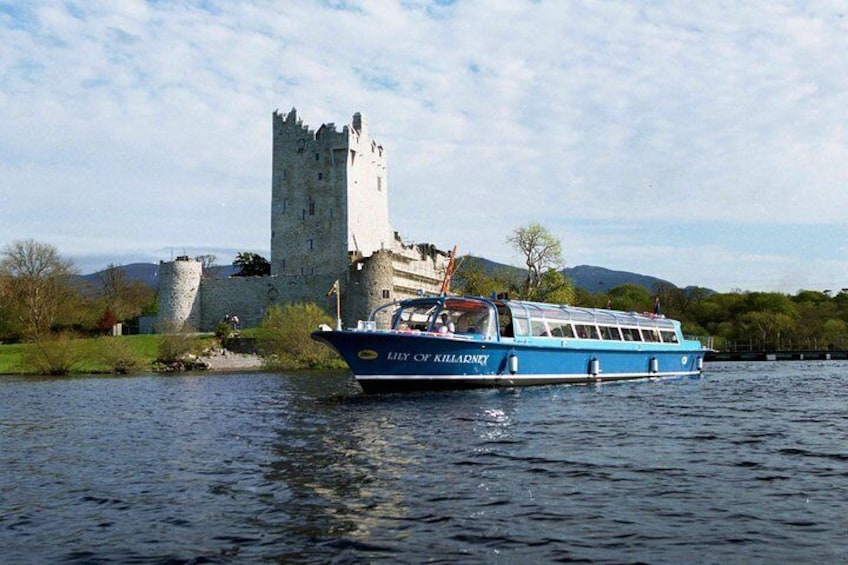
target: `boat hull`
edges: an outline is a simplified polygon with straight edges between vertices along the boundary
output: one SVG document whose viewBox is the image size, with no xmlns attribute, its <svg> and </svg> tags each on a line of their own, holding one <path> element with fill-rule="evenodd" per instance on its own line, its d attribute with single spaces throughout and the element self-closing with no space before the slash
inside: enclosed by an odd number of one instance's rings
<svg viewBox="0 0 848 565">
<path fill-rule="evenodd" d="M 525 386 L 559 384 L 579 384 L 700 374 L 705 352 L 701 348 L 647 344 L 618 344 L 608 347 L 587 346 L 558 340 L 554 343 L 543 345 L 510 340 L 489 340 L 467 339 L 452 335 L 410 334 L 399 332 L 320 331 L 312 334 L 314 339 L 325 343 L 337 350 L 347 363 L 361 387 L 367 392 L 399 392 L 403 391 Z"/>
</svg>

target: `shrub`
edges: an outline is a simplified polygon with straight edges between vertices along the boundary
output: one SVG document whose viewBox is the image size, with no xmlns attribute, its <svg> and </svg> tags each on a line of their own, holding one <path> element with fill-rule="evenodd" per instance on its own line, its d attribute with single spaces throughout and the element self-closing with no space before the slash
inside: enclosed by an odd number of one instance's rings
<svg viewBox="0 0 848 565">
<path fill-rule="evenodd" d="M 234 332 L 230 324 L 222 320 L 214 327 L 213 331 L 215 336 L 218 340 L 222 342 L 232 336 Z"/>
<path fill-rule="evenodd" d="M 157 360 L 155 361 L 167 364 L 174 363 L 180 361 L 190 353 L 192 352 L 195 344 L 191 336 L 183 333 L 165 334 L 159 343 Z"/>
<path fill-rule="evenodd" d="M 131 347 L 127 340 L 113 337 L 100 337 L 95 343 L 96 358 L 111 372 L 118 374 L 127 374 L 136 372 L 144 368 L 146 363 L 141 355 Z"/>
<path fill-rule="evenodd" d="M 310 334 L 321 324 L 329 325 L 333 323 L 329 315 L 316 305 L 311 303 L 297 303 L 270 307 L 256 332 L 257 346 L 259 353 L 263 356 L 267 367 L 288 370 L 292 369 L 345 367 L 344 363 L 332 349 L 311 339 Z"/>
<path fill-rule="evenodd" d="M 29 373 L 51 375 L 67 375 L 80 365 L 84 357 L 84 351 L 79 345 L 79 340 L 74 340 L 71 334 L 64 333 L 35 339 L 24 352 L 22 362 L 24 372 Z"/>
</svg>

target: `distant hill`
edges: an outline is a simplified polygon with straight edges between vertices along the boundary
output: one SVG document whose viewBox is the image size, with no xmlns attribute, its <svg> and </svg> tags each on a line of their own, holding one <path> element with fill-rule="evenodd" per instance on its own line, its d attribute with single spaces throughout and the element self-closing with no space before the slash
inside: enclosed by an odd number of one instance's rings
<svg viewBox="0 0 848 565">
<path fill-rule="evenodd" d="M 645 287 L 649 290 L 654 289 L 656 285 L 661 284 L 671 286 L 676 286 L 671 282 L 651 276 L 622 271 L 617 271 L 595 266 L 582 265 L 565 269 L 561 272 L 574 282 L 575 287 L 591 292 L 603 292 L 625 284 L 633 284 Z"/>
<path fill-rule="evenodd" d="M 574 282 L 575 287 L 594 293 L 603 292 L 624 284 L 631 284 L 640 285 L 652 291 L 657 284 L 662 284 L 674 286 L 671 282 L 651 276 L 629 272 L 612 270 L 601 267 L 586 265 L 581 265 L 564 269 L 562 273 Z M 125 273 L 128 281 L 141 282 L 153 289 L 158 288 L 158 275 L 159 265 L 150 263 L 135 263 L 127 265 L 119 266 Z M 485 271 L 490 274 L 494 272 L 505 272 L 512 276 L 519 277 L 523 274 L 524 270 L 520 268 L 491 261 L 483 258 L 473 257 L 472 259 L 479 262 Z M 225 278 L 231 276 L 237 272 L 237 267 L 230 265 L 213 266 L 212 273 L 213 278 Z M 97 287 L 100 283 L 101 271 L 78 277 L 82 284 L 87 284 Z"/>
<path fill-rule="evenodd" d="M 595 266 L 581 265 L 562 270 L 563 275 L 571 279 L 576 287 L 593 293 L 606 291 L 625 284 L 631 284 L 640 285 L 652 291 L 657 284 L 676 286 L 672 283 L 656 277 L 623 271 L 617 271 Z M 496 272 L 505 273 L 509 276 L 522 277 L 524 269 L 491 261 L 485 258 L 469 257 L 469 260 L 478 261 L 487 275 Z"/>
</svg>

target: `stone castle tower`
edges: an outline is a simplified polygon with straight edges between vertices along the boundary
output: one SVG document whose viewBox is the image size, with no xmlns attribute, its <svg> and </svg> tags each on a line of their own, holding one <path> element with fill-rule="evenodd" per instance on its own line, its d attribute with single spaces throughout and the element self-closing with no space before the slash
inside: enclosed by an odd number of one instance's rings
<svg viewBox="0 0 848 565">
<path fill-rule="evenodd" d="M 157 322 L 158 328 L 189 328 L 209 331 L 227 314 L 236 314 L 246 328 L 258 324 L 270 305 L 295 302 L 312 302 L 329 307 L 327 291 L 335 280 L 339 280 L 343 322 L 347 327 L 366 317 L 373 308 L 397 299 L 439 291 L 449 254 L 429 244 L 404 244 L 389 224 L 387 163 L 384 148 L 369 137 L 365 119 L 358 112 L 351 123 L 338 132 L 332 122 L 313 130 L 302 124 L 294 108 L 287 114 L 273 113 L 272 195 L 271 218 L 271 277 L 203 278 L 200 262 L 186 257 L 160 265 L 160 310 Z"/>
<path fill-rule="evenodd" d="M 271 255 L 272 275 L 328 275 L 344 278 L 351 255 L 368 256 L 389 246 L 393 238 L 389 222 L 387 168 L 384 148 L 368 137 L 366 122 L 359 113 L 354 115 L 352 125 L 343 127 L 340 133 L 332 123 L 322 125 L 317 131 L 309 130 L 298 118 L 293 108 L 286 116 L 275 112 L 273 116 L 273 137 Z"/>
</svg>

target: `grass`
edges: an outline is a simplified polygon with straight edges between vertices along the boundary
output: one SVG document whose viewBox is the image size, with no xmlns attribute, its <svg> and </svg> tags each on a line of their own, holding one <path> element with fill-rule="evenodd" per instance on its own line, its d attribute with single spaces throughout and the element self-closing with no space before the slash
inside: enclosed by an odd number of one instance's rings
<svg viewBox="0 0 848 565">
<path fill-rule="evenodd" d="M 4 345 L 0 345 L 0 374 L 19 374 L 21 371 L 25 349 L 29 346 L 22 344 L 8 344 Z"/>
<path fill-rule="evenodd" d="M 114 373 L 117 367 L 129 367 L 130 371 L 137 370 L 150 370 L 159 355 L 163 336 L 159 335 L 135 335 L 127 336 L 73 339 L 68 342 L 69 353 L 77 360 L 70 371 L 75 374 L 92 373 Z M 0 348 L 0 374 L 38 374 L 27 360 L 35 356 L 36 346 L 32 344 L 2 344 Z M 198 354 L 213 343 L 214 339 L 208 333 L 191 337 L 192 350 Z"/>
</svg>

